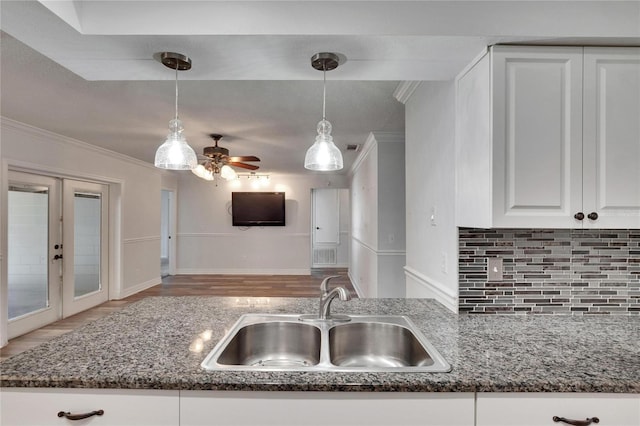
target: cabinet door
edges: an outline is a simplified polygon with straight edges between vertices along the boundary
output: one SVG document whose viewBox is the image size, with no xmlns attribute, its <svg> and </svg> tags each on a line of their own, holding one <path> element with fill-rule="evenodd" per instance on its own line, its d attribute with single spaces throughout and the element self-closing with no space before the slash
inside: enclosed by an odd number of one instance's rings
<svg viewBox="0 0 640 426">
<path fill-rule="evenodd" d="M 594 212 L 599 216 L 596 220 L 585 219 L 585 226 L 597 228 L 640 228 L 640 48 L 585 48 L 584 65 L 584 203 L 585 215 Z"/>
<path fill-rule="evenodd" d="M 499 46 L 493 48 L 493 159 L 494 197 L 493 201 L 494 227 L 581 227 L 580 223 L 573 217 L 582 204 L 582 67 L 583 47 L 540 47 L 530 48 Z"/>
<path fill-rule="evenodd" d="M 640 395 L 634 394 L 587 394 L 551 393 L 479 393 L 477 397 L 477 426 L 559 426 L 567 424 L 553 421 L 554 416 L 563 417 L 567 419 L 584 421 L 588 418 L 598 417 L 599 421 L 598 426 L 640 426 Z M 593 426 L 597 426 L 594 420 Z"/>
<path fill-rule="evenodd" d="M 352 426 L 395 426 L 401 424 L 405 426 L 474 426 L 474 393 L 401 393 L 377 392 L 371 393 L 351 392 L 251 392 L 199 391 L 180 391 L 180 416 L 181 426 L 207 425 L 228 426 L 310 426 L 315 425 Z"/>
<path fill-rule="evenodd" d="M 175 426 L 179 425 L 179 391 L 101 389 L 71 389 L 3 388 L 1 392 L 0 407 L 0 424 L 13 426 L 34 425 L 61 425 L 75 423 L 84 425 L 125 426 L 123 425 Z M 103 409 L 103 415 L 90 417 L 80 421 L 73 421 L 58 417 L 59 412 L 69 412 L 73 414 L 83 414 Z"/>
</svg>

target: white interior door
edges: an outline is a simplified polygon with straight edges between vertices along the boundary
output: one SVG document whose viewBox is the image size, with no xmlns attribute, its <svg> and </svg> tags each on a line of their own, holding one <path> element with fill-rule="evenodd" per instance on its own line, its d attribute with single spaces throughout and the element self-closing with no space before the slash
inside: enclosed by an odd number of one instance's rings
<svg viewBox="0 0 640 426">
<path fill-rule="evenodd" d="M 7 209 L 8 229 L 7 277 L 8 311 L 8 338 L 16 337 L 55 321 L 61 318 L 61 301 L 60 296 L 62 241 L 61 229 L 60 188 L 60 181 L 53 178 L 10 171 Z"/>
<path fill-rule="evenodd" d="M 64 249 L 63 272 L 63 318 L 90 308 L 108 300 L 108 187 L 104 185 L 65 179 L 63 183 L 63 239 Z"/>
<path fill-rule="evenodd" d="M 165 277 L 172 274 L 172 258 L 173 248 L 171 243 L 172 237 L 171 226 L 173 219 L 172 215 L 173 197 L 173 192 L 168 190 L 161 190 L 161 254 L 160 263 L 161 277 Z"/>
<path fill-rule="evenodd" d="M 312 250 L 313 256 L 312 263 L 312 267 L 333 266 L 337 265 L 337 248 L 340 243 L 340 196 L 339 189 L 329 188 L 322 188 L 320 189 L 312 189 Z"/>
</svg>

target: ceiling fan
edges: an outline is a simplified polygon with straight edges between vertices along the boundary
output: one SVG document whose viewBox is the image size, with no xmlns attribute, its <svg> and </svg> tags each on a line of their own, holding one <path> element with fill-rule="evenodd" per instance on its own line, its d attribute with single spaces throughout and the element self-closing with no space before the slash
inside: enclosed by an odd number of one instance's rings
<svg viewBox="0 0 640 426">
<path fill-rule="evenodd" d="M 260 167 L 246 162 L 261 161 L 257 156 L 229 156 L 229 149 L 218 146 L 218 142 L 223 136 L 219 134 L 210 134 L 209 136 L 215 141 L 215 145 L 211 146 L 205 147 L 203 151 L 203 155 L 198 157 L 202 160 L 192 171 L 196 175 L 206 180 L 214 180 L 216 173 L 228 180 L 236 179 L 237 175 L 234 169 L 230 166 L 243 168 L 250 170 L 256 170 Z"/>
</svg>

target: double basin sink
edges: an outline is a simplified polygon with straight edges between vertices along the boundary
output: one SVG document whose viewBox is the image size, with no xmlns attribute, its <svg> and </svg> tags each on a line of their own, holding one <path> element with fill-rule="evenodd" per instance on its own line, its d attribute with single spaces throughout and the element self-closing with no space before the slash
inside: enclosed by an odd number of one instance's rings
<svg viewBox="0 0 640 426">
<path fill-rule="evenodd" d="M 243 371 L 285 371 L 388 372 L 449 372 L 451 367 L 412 322 L 405 316 L 349 316 L 349 322 L 340 322 L 328 320 L 301 320 L 306 316 L 294 315 L 247 314 L 242 316 L 225 336 L 207 356 L 201 366 L 208 370 Z"/>
</svg>

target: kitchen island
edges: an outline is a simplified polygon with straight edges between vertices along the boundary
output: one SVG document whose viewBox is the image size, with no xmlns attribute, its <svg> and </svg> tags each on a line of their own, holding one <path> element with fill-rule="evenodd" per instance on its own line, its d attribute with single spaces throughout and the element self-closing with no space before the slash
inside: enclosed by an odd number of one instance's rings
<svg viewBox="0 0 640 426">
<path fill-rule="evenodd" d="M 205 371 L 200 365 L 205 356 L 243 313 L 314 313 L 317 309 L 317 299 L 297 298 L 150 297 L 26 352 L 17 355 L 1 363 L 1 387 L 36 387 L 205 390 L 313 391 L 504 392 L 595 392 L 640 393 L 640 316 L 538 316 L 456 315 L 431 299 L 358 299 L 347 302 L 334 301 L 333 313 L 368 315 L 407 315 L 453 367 L 450 373 L 363 373 L 243 372 Z"/>
<path fill-rule="evenodd" d="M 314 313 L 317 309 L 317 299 L 274 298 L 162 297 L 151 297 L 135 303 L 122 310 L 0 363 L 2 391 L 9 392 L 14 388 L 65 389 L 78 388 L 128 394 L 126 390 L 155 390 L 175 392 L 176 397 L 190 396 L 180 406 L 181 414 L 190 402 L 206 399 L 208 395 L 269 395 L 270 407 L 278 407 L 277 401 L 300 399 L 300 395 L 330 395 L 336 392 L 349 392 L 338 399 L 354 404 L 358 393 L 367 394 L 375 406 L 381 403 L 415 401 L 417 407 L 424 407 L 426 397 L 436 406 L 447 407 L 447 402 L 474 404 L 474 395 L 504 392 L 523 393 L 594 393 L 618 396 L 640 412 L 640 316 L 456 315 L 431 299 L 357 299 L 346 302 L 334 301 L 332 312 L 359 315 L 407 315 L 453 368 L 449 373 L 395 373 L 251 371 L 206 371 L 199 364 L 243 313 Z M 248 391 L 244 392 L 213 392 L 209 391 Z M 200 405 L 212 406 L 208 400 Z M 222 405 L 233 405 L 229 399 Z"/>
</svg>

